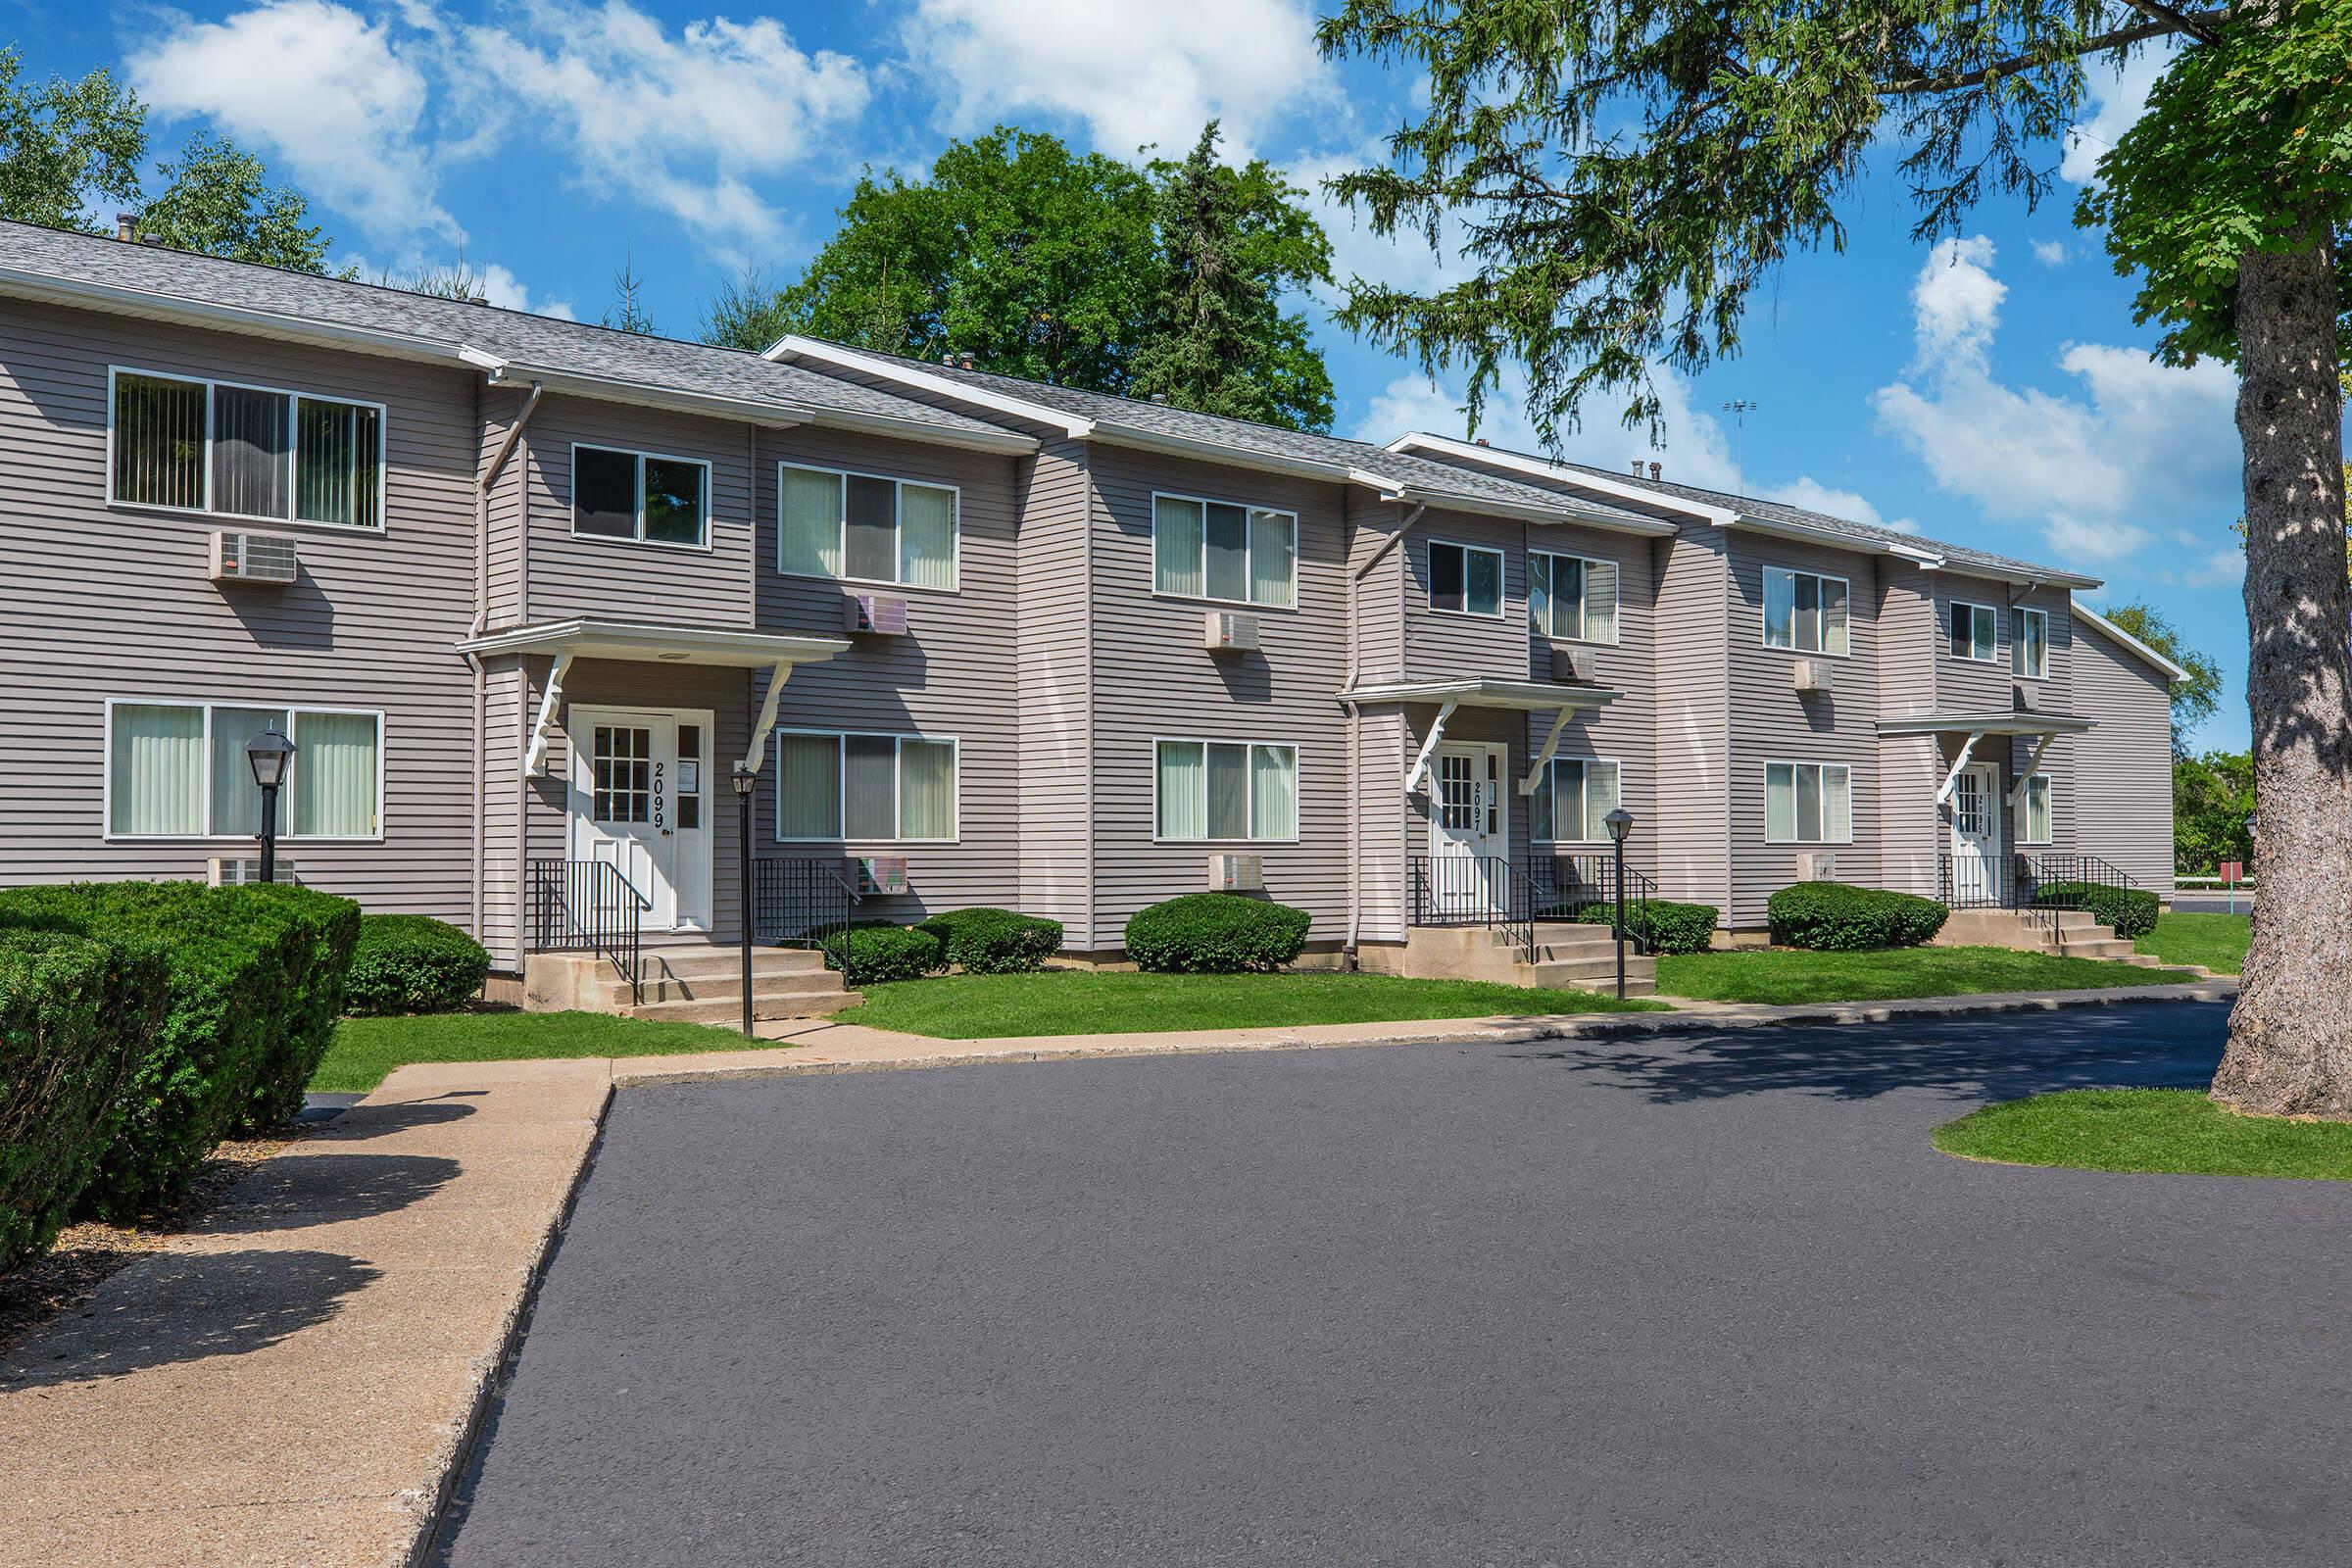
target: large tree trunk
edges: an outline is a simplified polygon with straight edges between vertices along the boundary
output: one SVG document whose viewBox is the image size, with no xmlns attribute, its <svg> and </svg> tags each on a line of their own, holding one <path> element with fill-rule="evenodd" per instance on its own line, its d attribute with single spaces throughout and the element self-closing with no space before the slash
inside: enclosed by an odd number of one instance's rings
<svg viewBox="0 0 2352 1568">
<path fill-rule="evenodd" d="M 2257 806 L 2254 862 L 2258 891 L 2241 994 L 2232 1013 L 2228 1049 L 2211 1090 L 2216 1101 L 2251 1112 L 2352 1118 L 2352 612 L 2347 593 L 2336 285 L 2332 236 L 2322 220 L 2313 224 L 2314 243 L 2297 254 L 2249 254 L 2239 263 L 2236 318 L 2242 378 L 2236 416 L 2243 446 L 2246 545 L 2245 600 L 2251 639 L 2248 684 Z"/>
</svg>

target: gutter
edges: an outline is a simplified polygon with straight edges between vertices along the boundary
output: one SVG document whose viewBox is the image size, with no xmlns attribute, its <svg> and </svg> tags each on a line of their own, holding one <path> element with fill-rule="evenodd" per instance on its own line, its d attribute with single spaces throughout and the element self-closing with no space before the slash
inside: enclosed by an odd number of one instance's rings
<svg viewBox="0 0 2352 1568">
<path fill-rule="evenodd" d="M 1360 721 L 1360 705 L 1351 697 L 1342 697 L 1348 722 L 1349 809 L 1348 865 L 1348 921 L 1343 954 L 1351 966 L 1358 966 L 1362 906 L 1362 813 Z M 1358 687 L 1361 664 L 1361 622 L 1359 612 L 1359 584 L 1401 543 L 1406 534 L 1428 510 L 1426 505 L 1417 505 L 1367 560 L 1351 571 L 1348 583 L 1348 650 L 1346 691 L 1352 693 Z M 1399 654 L 1401 665 L 1402 648 L 1400 626 Z"/>
<path fill-rule="evenodd" d="M 474 765 L 471 809 L 472 822 L 471 933 L 478 943 L 482 936 L 486 844 L 486 662 L 476 650 L 466 646 L 462 650 L 472 670 Z M 475 564 L 475 608 L 466 642 L 480 639 L 488 623 L 488 499 L 492 488 L 539 404 L 544 388 L 534 381 L 518 415 L 485 469 L 477 474 L 475 500 L 476 560 Z M 522 917 L 518 879 L 516 917 L 518 928 Z M 480 390 L 477 386 L 477 429 L 481 423 Z"/>
</svg>

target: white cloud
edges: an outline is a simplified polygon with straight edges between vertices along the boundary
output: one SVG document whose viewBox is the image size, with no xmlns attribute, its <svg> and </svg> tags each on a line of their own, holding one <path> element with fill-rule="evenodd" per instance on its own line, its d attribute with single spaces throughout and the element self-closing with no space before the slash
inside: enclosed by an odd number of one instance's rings
<svg viewBox="0 0 2352 1568">
<path fill-rule="evenodd" d="M 2209 362 L 2186 370 L 2159 366 L 2141 350 L 2094 344 L 2068 344 L 2055 364 L 2078 387 L 2066 396 L 2003 383 L 1993 372 L 1990 353 L 2007 288 L 1992 273 L 1994 247 L 1980 236 L 1938 243 L 1923 266 L 1913 291 L 1916 356 L 1905 378 L 1880 388 L 1873 399 L 1881 426 L 1908 444 L 1945 491 L 1967 497 L 1991 520 L 2039 522 L 2061 556 L 2090 563 L 2114 562 L 2150 542 L 2153 528 L 2194 524 L 2234 504 L 2236 452 L 2231 416 L 2236 385 L 2228 368 Z"/>
<path fill-rule="evenodd" d="M 234 139 L 264 153 L 302 188 L 384 238 L 417 233 L 454 238 L 458 225 L 436 202 L 431 159 L 419 135 L 428 94 L 424 74 L 399 51 L 388 23 L 373 23 L 331 0 L 279 0 L 211 24 L 172 15 L 159 37 L 126 57 L 131 85 L 158 111 L 171 117 L 204 116 Z"/>
<path fill-rule="evenodd" d="M 1795 481 L 1763 490 L 1763 498 L 1787 505 L 1906 533 L 1920 532 L 1917 520 L 1906 516 L 1889 519 L 1882 515 L 1878 508 L 1859 492 L 1830 487 L 1809 476 L 1803 476 Z"/>
<path fill-rule="evenodd" d="M 2088 85 L 2088 96 L 2095 110 L 2089 119 L 2074 125 L 2067 136 L 2060 173 L 2069 182 L 2083 184 L 2094 179 L 2097 162 L 2143 114 L 2150 89 L 2169 68 L 2178 50 L 2170 40 L 2161 40 L 2125 60 L 2111 79 L 2093 79 Z"/>
<path fill-rule="evenodd" d="M 2189 586 L 2218 587 L 2242 582 L 2245 566 L 2245 558 L 2243 549 L 2233 547 L 2208 552 L 2201 564 L 2184 573 L 2183 579 Z"/>
<path fill-rule="evenodd" d="M 2069 257 L 2068 247 L 2061 241 L 2033 240 L 2031 246 L 2034 259 L 2044 267 L 2055 268 L 2065 265 Z"/>
<path fill-rule="evenodd" d="M 493 263 L 481 269 L 481 289 L 491 305 L 565 319 L 576 318 L 569 301 L 533 296 L 529 288 L 511 270 Z"/>
<path fill-rule="evenodd" d="M 1408 373 L 1394 378 L 1371 401 L 1354 438 L 1380 444 L 1409 432 L 1423 432 L 1465 439 L 1468 430 L 1462 396 L 1418 374 Z M 1526 453 L 1542 452 L 1541 440 L 1524 411 L 1524 378 L 1506 373 L 1502 395 L 1491 396 L 1484 410 L 1477 435 L 1496 446 Z"/>
<path fill-rule="evenodd" d="M 1332 245 L 1332 272 L 1341 286 L 1356 277 L 1423 294 L 1434 292 L 1470 275 L 1472 270 L 1455 259 L 1455 225 L 1448 220 L 1442 228 L 1439 246 L 1434 250 L 1419 232 L 1385 237 L 1373 231 L 1367 219 L 1338 202 L 1322 187 L 1325 180 L 1340 174 L 1388 165 L 1386 148 L 1376 140 L 1352 148 L 1303 157 L 1290 164 L 1284 172 L 1292 183 L 1307 192 L 1305 206 L 1323 227 Z"/>
<path fill-rule="evenodd" d="M 950 125 L 962 133 L 1037 110 L 1084 121 L 1097 148 L 1118 157 L 1154 142 L 1171 158 L 1190 148 L 1207 119 L 1223 118 L 1229 157 L 1247 158 L 1257 136 L 1280 115 L 1306 100 L 1332 96 L 1330 74 L 1315 46 L 1312 9 L 1291 0 L 918 0 L 900 36 L 916 72 L 944 94 Z"/>
<path fill-rule="evenodd" d="M 396 287 L 422 274 L 444 274 L 462 268 L 491 305 L 564 319 L 577 319 L 569 301 L 535 295 L 527 284 L 511 270 L 500 264 L 479 265 L 461 259 L 454 263 L 411 253 L 400 267 L 383 267 L 355 252 L 336 257 L 332 267 L 337 270 L 351 270 L 361 281 L 381 283 Z"/>
</svg>

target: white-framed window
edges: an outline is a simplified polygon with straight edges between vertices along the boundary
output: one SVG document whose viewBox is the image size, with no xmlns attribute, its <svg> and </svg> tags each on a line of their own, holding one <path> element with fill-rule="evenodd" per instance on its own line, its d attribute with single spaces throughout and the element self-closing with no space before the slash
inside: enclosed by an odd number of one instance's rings
<svg viewBox="0 0 2352 1568">
<path fill-rule="evenodd" d="M 1846 764 L 1766 762 L 1766 842 L 1777 844 L 1843 844 L 1852 842 L 1850 769 Z"/>
<path fill-rule="evenodd" d="M 1428 608 L 1434 612 L 1463 613 L 1490 618 L 1500 618 L 1503 612 L 1505 556 L 1502 550 L 1433 539 L 1428 546 Z"/>
<path fill-rule="evenodd" d="M 889 476 L 795 464 L 778 464 L 778 570 L 784 574 L 953 591 L 959 587 L 959 488 Z"/>
<path fill-rule="evenodd" d="M 2019 830 L 2021 844 L 2046 847 L 2053 842 L 2053 801 L 2050 775 L 2034 774 L 2025 779 L 2019 807 Z"/>
<path fill-rule="evenodd" d="M 272 728 L 291 739 L 295 749 L 276 797 L 275 831 L 280 839 L 371 840 L 382 837 L 383 715 L 377 710 L 266 703 L 220 703 L 109 699 L 106 710 L 105 838 L 112 839 L 196 838 L 249 840 L 260 836 L 262 800 L 245 748 L 258 735 Z"/>
<path fill-rule="evenodd" d="M 1296 602 L 1298 517 L 1289 512 L 1157 492 L 1153 497 L 1153 591 L 1156 595 L 1234 602 L 1272 608 L 1293 608 Z"/>
<path fill-rule="evenodd" d="M 575 443 L 572 448 L 572 531 L 575 536 L 612 538 L 678 548 L 708 549 L 710 509 L 710 464 L 703 460 Z"/>
<path fill-rule="evenodd" d="M 1994 607 L 1955 600 L 1949 604 L 1948 624 L 1952 657 L 1972 662 L 1992 662 L 1997 660 L 1997 639 L 1998 615 Z"/>
<path fill-rule="evenodd" d="M 2049 614 L 2046 610 L 2019 607 L 2014 611 L 2012 636 L 2012 672 L 2023 678 L 2042 679 L 2048 676 L 2049 633 Z"/>
<path fill-rule="evenodd" d="M 788 842 L 954 842 L 958 836 L 959 740 L 954 737 L 795 730 L 776 732 L 776 838 Z"/>
<path fill-rule="evenodd" d="M 1813 655 L 1846 656 L 1850 651 L 1849 610 L 1850 586 L 1846 578 L 1767 565 L 1763 570 L 1763 645 Z"/>
<path fill-rule="evenodd" d="M 321 397 L 281 389 L 113 367 L 109 370 L 109 497 L 114 503 L 252 519 L 380 531 L 384 514 L 384 410 L 380 404 Z"/>
<path fill-rule="evenodd" d="M 1531 625 L 1538 634 L 1556 639 L 1614 644 L 1618 639 L 1619 567 L 1616 563 L 1550 552 L 1530 551 L 1527 594 Z"/>
<path fill-rule="evenodd" d="M 1537 843 L 1598 843 L 1608 841 L 1605 815 L 1620 804 L 1620 762 L 1611 759 L 1553 759 L 1529 800 L 1531 837 Z"/>
<path fill-rule="evenodd" d="M 1154 839 L 1161 842 L 1297 841 L 1298 834 L 1298 750 L 1291 744 L 1158 738 L 1154 743 Z"/>
</svg>

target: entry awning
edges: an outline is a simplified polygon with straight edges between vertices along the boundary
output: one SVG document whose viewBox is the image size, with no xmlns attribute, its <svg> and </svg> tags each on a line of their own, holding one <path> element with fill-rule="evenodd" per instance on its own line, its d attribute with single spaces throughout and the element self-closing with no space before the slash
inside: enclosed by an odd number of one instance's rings
<svg viewBox="0 0 2352 1568">
<path fill-rule="evenodd" d="M 2015 806 L 2053 741 L 2060 735 L 2084 733 L 2095 724 L 2093 719 L 2011 710 L 1975 713 L 1936 713 L 1883 719 L 1878 724 L 1881 735 L 1961 735 L 1965 740 L 1934 799 L 1939 807 L 1949 799 L 1962 772 L 1969 766 L 1976 744 L 1986 736 L 2031 737 L 2036 742 L 2028 761 L 2018 770 L 2017 781 L 2010 792 L 2011 805 Z"/>
<path fill-rule="evenodd" d="M 1453 712 L 1461 707 L 1530 710 L 1556 710 L 1554 721 L 1526 777 L 1519 783 L 1519 794 L 1530 795 L 1555 754 L 1565 725 L 1578 710 L 1601 708 L 1623 694 L 1619 690 L 1557 682 L 1473 677 L 1446 681 L 1396 684 L 1354 688 L 1339 694 L 1341 701 L 1360 704 L 1436 704 L 1440 710 L 1403 780 L 1407 795 L 1419 788 Z"/>
</svg>

